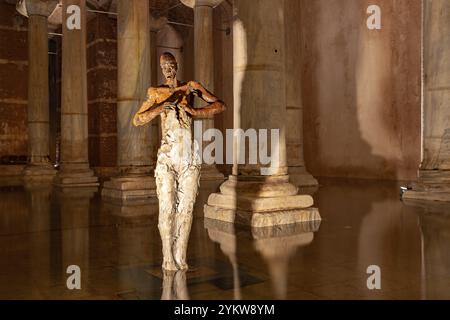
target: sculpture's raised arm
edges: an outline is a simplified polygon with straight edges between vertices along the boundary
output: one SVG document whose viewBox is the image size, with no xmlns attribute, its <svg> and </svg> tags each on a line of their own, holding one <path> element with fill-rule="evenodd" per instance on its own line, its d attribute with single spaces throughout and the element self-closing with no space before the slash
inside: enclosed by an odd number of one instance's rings
<svg viewBox="0 0 450 320">
<path fill-rule="evenodd" d="M 167 107 L 168 103 L 157 104 L 157 88 L 148 88 L 148 96 L 146 101 L 142 105 L 139 110 L 135 115 L 133 119 L 133 126 L 141 126 L 145 125 L 150 122 L 160 114 Z"/>
<path fill-rule="evenodd" d="M 188 106 L 185 106 L 185 110 L 193 116 L 197 118 L 209 118 L 226 110 L 226 107 L 223 101 L 220 100 L 206 89 L 199 83 L 194 81 L 190 81 L 186 86 L 189 91 L 199 98 L 208 103 L 208 105 L 204 107 L 200 108 L 192 108 Z"/>
</svg>

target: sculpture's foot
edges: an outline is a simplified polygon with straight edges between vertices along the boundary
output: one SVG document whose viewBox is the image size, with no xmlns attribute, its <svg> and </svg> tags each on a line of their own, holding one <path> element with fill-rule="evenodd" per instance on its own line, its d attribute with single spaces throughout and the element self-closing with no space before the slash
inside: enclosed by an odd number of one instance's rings
<svg viewBox="0 0 450 320">
<path fill-rule="evenodd" d="M 182 263 L 177 263 L 179 270 L 184 271 L 188 270 L 189 268 L 188 264 L 185 262 L 180 262 Z"/>
<path fill-rule="evenodd" d="M 162 268 L 167 271 L 178 271 L 179 269 L 179 268 L 175 262 L 171 260 L 164 260 L 163 265 L 162 263 Z"/>
</svg>

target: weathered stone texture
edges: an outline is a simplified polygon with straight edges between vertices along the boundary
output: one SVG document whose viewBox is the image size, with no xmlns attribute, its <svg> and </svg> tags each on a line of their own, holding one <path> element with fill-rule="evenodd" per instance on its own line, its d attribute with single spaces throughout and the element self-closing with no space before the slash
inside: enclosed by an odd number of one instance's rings
<svg viewBox="0 0 450 320">
<path fill-rule="evenodd" d="M 116 166 L 117 162 L 117 53 L 117 35 L 116 20 L 107 17 L 103 15 L 98 15 L 88 23 L 87 48 L 87 61 L 88 101 L 89 141 L 89 161 L 91 166 L 95 168 L 96 172 L 103 172 L 105 168 L 111 168 Z"/>
<path fill-rule="evenodd" d="M 0 1 L 0 157 L 10 155 L 27 155 L 27 92 L 28 56 L 27 33 L 27 19 L 19 15 L 16 11 L 14 5 L 9 4 L 4 1 Z"/>
</svg>

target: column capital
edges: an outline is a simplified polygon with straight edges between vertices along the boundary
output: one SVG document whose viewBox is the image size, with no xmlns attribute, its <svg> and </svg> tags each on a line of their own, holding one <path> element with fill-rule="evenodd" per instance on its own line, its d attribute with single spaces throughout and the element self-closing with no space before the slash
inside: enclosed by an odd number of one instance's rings
<svg viewBox="0 0 450 320">
<path fill-rule="evenodd" d="M 197 6 L 208 6 L 213 8 L 219 5 L 224 0 L 180 0 L 184 5 L 189 7 L 192 8 L 196 7 Z"/>
<path fill-rule="evenodd" d="M 48 18 L 54 11 L 60 0 L 18 0 L 16 6 L 16 10 L 21 14 L 27 17 L 31 15 L 37 15 L 44 16 Z"/>
<path fill-rule="evenodd" d="M 165 27 L 168 22 L 168 18 L 166 17 L 162 17 L 156 18 L 151 15 L 150 16 L 150 31 L 153 32 L 157 32 Z"/>
</svg>

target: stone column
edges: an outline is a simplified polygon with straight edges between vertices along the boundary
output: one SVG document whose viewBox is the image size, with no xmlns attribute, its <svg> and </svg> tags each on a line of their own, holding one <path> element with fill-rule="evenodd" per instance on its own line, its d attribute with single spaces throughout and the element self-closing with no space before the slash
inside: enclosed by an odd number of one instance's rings
<svg viewBox="0 0 450 320">
<path fill-rule="evenodd" d="M 150 42 L 151 54 L 150 52 L 151 60 L 151 86 L 156 87 L 160 85 L 158 81 L 158 72 L 160 68 L 158 49 L 157 36 L 159 31 L 165 27 L 168 21 L 167 17 L 163 17 L 155 18 L 152 15 L 150 18 L 150 36 L 151 34 Z M 155 163 L 157 158 L 157 154 L 161 139 L 161 129 L 160 116 L 151 123 L 152 128 L 151 137 L 153 141 L 152 145 L 154 148 L 152 152 Z"/>
<path fill-rule="evenodd" d="M 151 86 L 155 87 L 159 85 L 158 80 L 158 72 L 160 68 L 158 52 L 157 51 L 158 47 L 157 38 L 158 32 L 163 29 L 166 25 L 168 21 L 167 17 L 162 17 L 156 18 L 152 16 L 150 18 L 150 34 L 151 38 L 150 42 L 151 54 L 150 52 L 151 60 Z"/>
<path fill-rule="evenodd" d="M 88 151 L 88 121 L 87 98 L 87 78 L 86 45 L 86 0 L 62 0 L 62 30 L 63 34 L 62 41 L 62 63 L 61 112 L 61 168 L 55 180 L 56 185 L 62 187 L 97 187 L 99 183 L 89 166 Z M 76 10 L 67 12 L 68 9 L 76 8 L 80 8 L 81 28 L 72 30 L 68 29 L 67 20 L 73 18 L 73 14 L 76 14 Z M 68 8 L 73 5 L 78 7 Z"/>
<path fill-rule="evenodd" d="M 424 0 L 423 48 L 423 66 L 424 70 L 423 85 L 423 111 L 424 117 L 423 126 L 423 158 L 419 173 L 419 181 L 413 185 L 412 190 L 405 193 L 402 198 L 409 199 L 417 199 L 437 201 L 450 201 L 450 109 L 449 105 L 450 97 L 450 42 L 448 36 L 450 32 L 450 2 L 445 0 Z"/>
<path fill-rule="evenodd" d="M 205 217 L 259 227 L 294 223 L 304 221 L 321 220 L 317 209 L 311 207 L 314 199 L 308 195 L 297 195 L 298 188 L 289 182 L 286 154 L 286 127 L 285 48 L 284 1 L 260 0 L 256 6 L 253 1 L 237 0 L 234 3 L 234 21 L 233 25 L 234 43 L 234 128 L 247 131 L 249 138 L 235 139 L 233 175 L 221 187 L 221 193 L 211 194 L 205 209 Z M 265 145 L 272 146 L 270 165 L 265 165 L 258 153 L 258 148 Z M 268 130 L 267 138 L 258 138 L 258 134 L 247 130 L 254 129 L 264 137 L 263 130 Z M 269 140 L 272 132 L 276 134 L 279 129 L 279 137 Z"/>
<path fill-rule="evenodd" d="M 181 0 L 182 3 L 194 9 L 194 80 L 201 83 L 209 92 L 214 92 L 214 53 L 213 30 L 213 9 L 220 4 L 223 0 Z M 202 164 L 201 180 L 224 180 L 224 175 L 220 173 L 215 165 L 210 165 Z M 202 133 L 210 129 L 214 128 L 214 118 L 209 119 L 202 119 Z M 197 106 L 201 106 L 200 102 Z M 207 141 L 206 145 L 210 144 Z"/>
<path fill-rule="evenodd" d="M 318 181 L 306 170 L 304 158 L 303 108 L 302 104 L 301 87 L 301 69 L 300 52 L 301 48 L 299 31 L 301 26 L 300 17 L 300 0 L 285 0 L 285 13 L 286 61 L 286 92 L 287 128 L 286 132 L 287 138 L 287 157 L 290 180 L 293 184 L 302 187 L 318 186 Z"/>
<path fill-rule="evenodd" d="M 150 41 L 150 20 L 149 1 L 145 0 L 118 0 L 117 4 L 118 20 L 118 96 L 117 100 L 118 144 L 118 165 L 121 175 L 112 179 L 104 184 L 102 195 L 106 197 L 127 200 L 149 198 L 156 195 L 156 187 L 153 175 L 154 163 L 154 148 L 151 144 L 155 141 L 151 138 L 152 126 L 134 127 L 132 123 L 132 118 L 147 97 L 147 91 L 151 84 Z"/>
<path fill-rule="evenodd" d="M 49 143 L 49 107 L 48 40 L 48 17 L 54 10 L 58 1 L 27 0 L 22 5 L 26 12 L 21 12 L 28 15 L 28 122 L 28 164 L 24 171 L 24 177 L 26 181 L 41 180 L 52 180 L 56 172 L 51 163 L 49 156 L 50 152 Z"/>
</svg>

